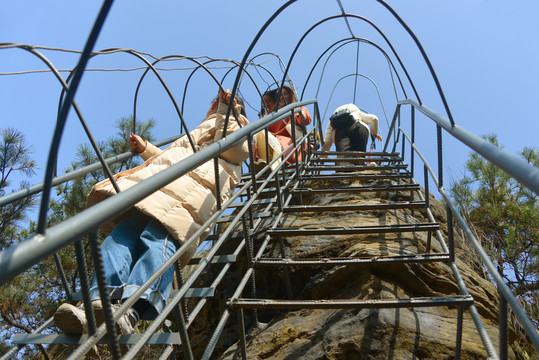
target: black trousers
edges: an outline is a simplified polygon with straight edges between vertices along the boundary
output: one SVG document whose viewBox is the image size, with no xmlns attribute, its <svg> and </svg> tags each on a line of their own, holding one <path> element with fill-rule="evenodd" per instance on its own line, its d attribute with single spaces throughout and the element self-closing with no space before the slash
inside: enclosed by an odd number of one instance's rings
<svg viewBox="0 0 539 360">
<path fill-rule="evenodd" d="M 369 133 L 368 128 L 358 122 L 357 122 L 346 129 L 336 129 L 335 134 L 335 146 L 337 151 L 361 151 L 366 152 Z"/>
</svg>

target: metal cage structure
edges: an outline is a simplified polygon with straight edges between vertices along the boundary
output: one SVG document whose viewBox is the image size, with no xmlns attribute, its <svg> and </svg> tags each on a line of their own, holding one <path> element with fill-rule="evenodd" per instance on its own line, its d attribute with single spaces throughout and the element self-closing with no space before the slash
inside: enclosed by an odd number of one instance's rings
<svg viewBox="0 0 539 360">
<path fill-rule="evenodd" d="M 391 7 L 381 0 L 376 1 L 402 25 L 416 45 L 437 88 L 446 116 L 436 113 L 424 105 L 410 75 L 393 46 L 380 28 L 368 19 L 345 11 L 340 1 L 336 1 L 342 12 L 317 22 L 300 38 L 286 64 L 275 54 L 252 54 L 258 41 L 272 22 L 296 0 L 286 2 L 262 26 L 240 61 L 225 59 L 200 59 L 188 56 L 172 55 L 150 61 L 145 54 L 129 49 L 93 50 L 95 43 L 113 0 L 105 0 L 77 65 L 65 80 L 53 63 L 43 55 L 43 47 L 24 44 L 2 43 L 0 50 L 17 48 L 28 52 L 42 61 L 55 76 L 62 87 L 56 126 L 43 182 L 0 198 L 0 207 L 39 193 L 41 200 L 36 234 L 0 252 L 0 285 L 5 285 L 46 258 L 54 257 L 65 288 L 65 302 L 83 302 L 89 325 L 88 333 L 77 336 L 54 333 L 52 317 L 28 334 L 14 334 L 11 348 L 1 359 L 17 358 L 26 345 L 66 344 L 71 351 L 67 359 L 80 359 L 97 345 L 107 344 L 112 359 L 133 359 L 145 346 L 162 345 L 160 358 L 212 359 L 219 341 L 231 323 L 237 322 L 236 334 L 242 359 L 248 359 L 247 332 L 258 325 L 258 311 L 265 310 L 399 308 L 454 306 L 458 308 L 458 329 L 455 339 L 455 359 L 460 357 L 463 312 L 468 312 L 474 322 L 488 358 L 507 358 L 508 330 L 507 305 L 515 315 L 535 349 L 539 352 L 539 336 L 533 324 L 444 190 L 443 155 L 443 136 L 451 136 L 503 170 L 532 191 L 539 195 L 539 170 L 496 147 L 461 127 L 454 120 L 432 65 L 417 38 Z M 138 92 L 148 73 L 154 74 L 166 93 L 181 123 L 181 134 L 156 142 L 155 146 L 165 146 L 191 133 L 183 114 L 187 94 L 198 70 L 205 73 L 216 91 L 233 78 L 232 95 L 245 94 L 246 83 L 254 88 L 252 98 L 260 99 L 267 85 L 255 78 L 261 71 L 275 84 L 292 83 L 290 71 L 298 61 L 295 55 L 314 29 L 329 21 L 344 21 L 350 33 L 330 46 L 315 60 L 298 100 L 256 120 L 187 158 L 129 189 L 113 196 L 52 227 L 47 227 L 47 216 L 53 188 L 100 169 L 115 184 L 110 164 L 132 158 L 135 153 L 126 153 L 107 158 L 102 154 L 74 98 L 90 58 L 115 53 L 124 53 L 139 59 L 145 68 L 135 91 L 133 113 L 136 121 Z M 154 192 L 207 162 L 217 163 L 221 153 L 244 141 L 248 143 L 250 156 L 243 166 L 243 176 L 233 196 L 221 205 L 206 223 L 182 245 L 138 291 L 113 312 L 111 305 L 117 298 L 115 294 L 107 294 L 98 228 Z M 370 153 L 321 151 L 325 113 L 321 116 L 321 108 L 330 98 L 303 98 L 308 86 L 322 86 L 325 65 L 344 47 L 365 44 L 380 52 L 387 61 L 397 99 L 382 151 Z M 361 266 L 370 264 L 403 263 L 425 264 L 429 262 L 447 263 L 460 289 L 455 295 L 442 297 L 425 297 L 363 301 L 335 299 L 295 299 L 287 276 L 289 267 Z M 399 233 L 424 232 L 430 241 L 438 242 L 442 250 L 390 257 L 302 259 L 286 253 L 283 239 L 290 236 L 309 236 Z M 493 345 L 455 261 L 453 219 L 457 221 L 500 294 L 499 349 Z M 317 228 L 285 226 L 284 216 L 289 213 L 382 210 L 409 209 L 423 211 L 428 221 L 412 224 L 369 226 L 361 225 L 345 228 L 322 224 Z M 137 334 L 119 334 L 114 324 L 163 273 L 172 266 L 175 270 L 176 286 L 162 313 L 149 320 L 142 332 Z M 268 126 L 292 117 L 304 106 L 312 113 L 313 123 L 300 135 L 292 128 L 293 144 L 265 167 L 255 167 L 253 139 L 261 131 L 268 137 Z M 59 176 L 55 175 L 58 151 L 70 109 L 75 111 L 100 162 Z M 400 191 L 412 194 L 411 200 L 382 203 L 315 206 L 302 202 L 305 196 L 324 193 L 380 192 Z M 194 63 L 185 83 L 182 102 L 177 101 L 157 65 L 169 59 Z M 204 320 L 201 314 L 213 298 L 225 296 L 224 306 L 216 310 L 211 329 L 200 356 L 193 354 L 190 328 Z M 257 273 L 276 268 L 284 269 L 287 298 L 264 299 L 257 296 Z M 432 137 L 438 164 L 431 165 L 416 142 L 415 125 L 418 117 L 434 125 L 437 133 Z M 69 286 L 56 252 L 71 246 L 75 249 L 79 275 L 75 289 Z M 103 297 L 105 321 L 98 326 L 90 302 L 88 269 L 92 267 Z M 429 207 L 429 195 L 436 193 L 445 201 L 449 231 L 445 238 Z M 178 265 L 180 257 L 205 232 L 210 232 L 203 251 L 191 260 L 188 273 Z M 375 29 L 384 39 L 383 44 L 355 36 L 350 24 L 360 20 Z M 389 181 L 385 184 L 316 187 L 312 184 L 346 179 Z M 256 61 L 261 55 L 278 59 L 282 71 L 278 75 Z M 332 82 L 336 88 L 344 78 L 355 78 L 354 97 L 359 76 L 368 79 L 377 91 L 377 83 L 357 70 Z M 217 294 L 224 281 L 229 281 L 232 272 L 238 276 L 231 295 Z M 423 167 L 423 190 L 413 176 L 416 164 Z M 270 257 L 267 250 L 275 243 L 281 256 Z M 210 67 L 215 62 L 224 63 L 224 71 Z M 321 73 L 318 84 L 313 85 L 315 70 Z M 290 164 L 286 161 L 294 156 L 303 159 Z M 90 246 L 91 254 L 85 254 L 85 242 Z M 384 111 L 384 98 L 376 92 Z M 366 163 L 377 163 L 376 171 Z M 229 105 L 226 122 L 233 111 Z M 93 265 L 85 263 L 89 256 Z M 412 90 L 409 98 L 406 89 Z"/>
</svg>

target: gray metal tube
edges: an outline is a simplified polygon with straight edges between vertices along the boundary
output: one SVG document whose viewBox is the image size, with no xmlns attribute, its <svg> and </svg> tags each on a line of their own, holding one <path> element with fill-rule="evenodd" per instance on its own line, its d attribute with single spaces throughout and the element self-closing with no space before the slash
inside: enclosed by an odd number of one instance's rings
<svg viewBox="0 0 539 360">
<path fill-rule="evenodd" d="M 524 310 L 520 305 L 512 292 L 506 284 L 483 248 L 451 200 L 442 187 L 438 187 L 439 191 L 442 196 L 452 211 L 455 218 L 459 223 L 467 238 L 475 250 L 482 263 L 487 269 L 492 278 L 492 281 L 496 284 L 501 295 L 505 298 L 523 327 L 530 340 L 533 344 L 535 349 L 539 351 L 539 334 L 533 324 Z M 416 147 L 413 145 L 415 150 L 425 165 L 429 164 Z M 437 180 L 429 165 L 428 167 L 431 175 L 437 184 Z M 409 142 L 410 140 L 401 128 L 400 130 L 406 137 Z M 488 144 L 497 149 L 489 143 Z M 457 266 L 453 264 L 451 266 Z"/>
<path fill-rule="evenodd" d="M 411 99 L 403 100 L 398 104 L 410 104 L 444 128 L 447 132 L 506 172 L 520 182 L 539 195 L 539 170 L 516 156 L 508 153 L 493 145 L 487 141 L 457 125 L 452 126 L 448 119 Z"/>
<path fill-rule="evenodd" d="M 65 221 L 46 230 L 44 235 L 39 234 L 5 250 L 0 253 L 0 285 L 5 283 L 40 260 L 51 255 L 90 231 L 97 228 L 130 208 L 139 201 L 185 174 L 244 140 L 248 134 L 256 133 L 269 124 L 276 122 L 289 116 L 289 112 L 294 108 L 314 103 L 314 100 L 310 100 L 288 105 L 278 111 L 244 127 L 176 164 L 145 180 L 133 187 L 93 206 Z"/>
<path fill-rule="evenodd" d="M 66 182 L 85 175 L 93 171 L 99 170 L 103 167 L 100 162 L 96 162 L 89 165 L 64 174 L 53 179 L 51 185 L 55 186 Z M 20 190 L 0 198 L 0 207 L 10 203 L 24 198 L 42 191 L 44 187 L 44 183 L 43 182 L 24 189 Z M 127 152 L 105 159 L 105 164 L 111 164 L 128 159 L 133 157 L 133 152 Z M 171 143 L 186 134 L 181 134 L 155 143 L 153 144 L 158 147 Z"/>
</svg>

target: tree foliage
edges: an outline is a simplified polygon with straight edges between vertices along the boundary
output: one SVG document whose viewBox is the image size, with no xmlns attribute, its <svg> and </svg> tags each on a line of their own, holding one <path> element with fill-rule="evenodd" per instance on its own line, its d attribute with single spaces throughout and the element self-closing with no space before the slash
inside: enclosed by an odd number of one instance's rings
<svg viewBox="0 0 539 360">
<path fill-rule="evenodd" d="M 533 321 L 539 325 L 539 247 L 537 243 L 539 236 L 539 212 L 536 194 L 531 191 L 500 169 L 474 152 L 466 163 L 466 173 L 459 183 L 452 184 L 450 192 L 460 211 L 495 264 L 508 285 L 519 299 Z M 535 167 L 539 167 L 539 151 L 531 148 L 524 148 L 519 156 Z M 484 138 L 498 147 L 497 136 L 489 135 Z"/>
<path fill-rule="evenodd" d="M 31 159 L 32 147 L 27 144 L 24 135 L 14 128 L 1 129 L 0 148 L 0 197 L 4 196 L 10 187 L 12 177 L 21 176 L 29 177 L 35 175 L 36 165 L 35 161 Z M 31 196 L 24 199 L 10 203 L 0 208 L 0 246 L 2 250 L 18 240 L 17 224 L 25 218 L 27 212 L 35 203 L 35 196 Z M 28 181 L 21 181 L 18 188 L 22 189 L 28 187 Z"/>
</svg>

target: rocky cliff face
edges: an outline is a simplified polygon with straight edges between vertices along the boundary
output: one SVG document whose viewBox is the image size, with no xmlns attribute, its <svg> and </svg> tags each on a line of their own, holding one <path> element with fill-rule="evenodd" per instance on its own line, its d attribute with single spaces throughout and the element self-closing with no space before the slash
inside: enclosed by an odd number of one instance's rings
<svg viewBox="0 0 539 360">
<path fill-rule="evenodd" d="M 368 309 L 354 310 L 322 310 L 318 309 L 291 311 L 263 310 L 257 312 L 261 325 L 250 328 L 247 338 L 247 357 L 253 359 L 454 359 L 457 334 L 457 307 L 436 307 Z M 294 299 L 336 299 L 359 300 L 386 299 L 458 295 L 458 287 L 449 265 L 443 261 L 419 264 L 404 264 L 341 265 L 330 267 L 291 267 L 288 272 Z M 293 259 L 312 258 L 331 258 L 392 256 L 426 253 L 428 238 L 426 232 L 348 235 L 298 236 L 284 238 L 286 256 Z M 398 209 L 344 212 L 300 213 L 286 215 L 282 227 L 318 228 L 322 226 L 354 226 L 408 224 L 428 222 L 425 210 Z M 455 230 L 456 264 L 493 343 L 498 349 L 498 297 L 496 289 L 485 277 L 472 250 Z M 350 194 L 322 194 L 303 197 L 303 205 L 326 205 L 371 203 L 418 200 L 417 193 L 413 200 L 410 191 L 382 191 Z M 286 299 L 285 272 L 283 268 L 260 268 L 256 273 L 258 298 Z M 469 312 L 465 310 L 464 314 L 461 359 L 486 359 L 487 355 Z M 343 187 L 353 185 L 387 184 L 387 180 L 353 181 L 349 179 L 307 183 L 312 188 Z M 447 223 L 445 209 L 431 196 L 430 208 L 447 240 Z M 226 350 L 217 351 L 214 355 L 221 359 L 241 359 L 240 344 L 236 342 Z M 510 337 L 514 349 L 509 349 L 510 359 L 522 358 L 513 331 Z M 280 257 L 281 250 L 278 242 L 263 256 Z M 440 243 L 432 236 L 431 253 L 443 253 Z M 405 184 L 405 180 L 390 180 L 394 184 Z M 228 341 L 233 339 L 232 329 Z"/>
</svg>

